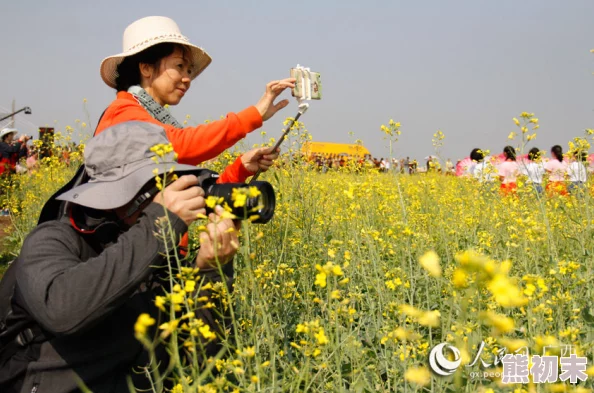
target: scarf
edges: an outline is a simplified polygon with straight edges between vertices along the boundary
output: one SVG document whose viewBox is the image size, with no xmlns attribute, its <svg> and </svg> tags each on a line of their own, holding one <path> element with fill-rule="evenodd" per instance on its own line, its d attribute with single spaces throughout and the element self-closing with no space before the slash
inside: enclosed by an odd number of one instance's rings
<svg viewBox="0 0 594 393">
<path fill-rule="evenodd" d="M 143 108 L 154 118 L 160 122 L 166 124 L 172 125 L 177 128 L 183 128 L 183 125 L 178 122 L 171 114 L 168 110 L 156 102 L 142 87 L 136 85 L 132 86 L 128 89 L 128 93 L 132 94 Z"/>
</svg>

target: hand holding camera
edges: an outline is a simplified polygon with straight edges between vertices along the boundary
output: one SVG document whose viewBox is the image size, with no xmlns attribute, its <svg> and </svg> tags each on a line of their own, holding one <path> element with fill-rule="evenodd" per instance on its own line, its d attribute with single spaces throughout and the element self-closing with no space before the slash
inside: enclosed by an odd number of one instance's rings
<svg viewBox="0 0 594 393">
<path fill-rule="evenodd" d="M 160 204 L 179 217 L 188 225 L 197 220 L 199 214 L 206 215 L 204 192 L 203 188 L 196 186 L 198 183 L 198 178 L 193 175 L 185 175 L 180 177 L 169 185 L 155 196 L 153 202 Z"/>
<path fill-rule="evenodd" d="M 241 222 L 234 223 L 230 218 L 222 218 L 224 211 L 220 206 L 216 206 L 214 213 L 209 213 L 209 222 L 206 227 L 206 231 L 200 234 L 200 240 L 201 246 L 196 261 L 196 266 L 203 269 L 213 267 L 217 261 L 222 264 L 231 260 L 237 251 L 239 243 L 237 233 Z M 196 175 L 184 175 L 171 183 L 162 191 L 157 194 L 153 201 L 162 205 L 182 219 L 188 225 L 195 221 L 199 214 L 205 214 L 206 210 L 204 189 L 196 185 L 202 184 Z"/>
<path fill-rule="evenodd" d="M 216 197 L 219 205 L 226 207 L 236 220 L 250 219 L 254 223 L 267 223 L 273 218 L 276 204 L 274 189 L 270 183 L 263 181 L 253 182 L 249 184 L 241 183 L 217 183 L 219 175 L 211 170 L 198 168 L 194 171 L 186 172 L 187 173 L 171 183 L 166 179 L 166 186 L 164 190 L 159 192 L 156 186 L 147 193 L 153 201 L 162 205 L 177 215 L 189 225 L 196 220 L 198 215 L 203 215 L 213 213 L 214 209 L 205 206 L 208 196 Z M 135 210 L 148 199 L 143 193 L 131 209 Z M 239 190 L 245 196 L 242 204 L 235 203 L 235 193 Z M 256 189 L 257 196 L 252 195 L 247 189 Z M 129 212 L 128 216 L 134 213 Z"/>
<path fill-rule="evenodd" d="M 26 135 L 21 135 L 18 140 L 18 141 L 22 143 L 26 143 L 28 141 L 32 139 L 32 136 Z"/>
<path fill-rule="evenodd" d="M 240 222 L 233 222 L 233 220 L 226 218 L 221 218 L 225 210 L 217 205 L 214 213 L 209 214 L 209 223 L 206 228 L 205 232 L 200 233 L 200 242 L 201 246 L 196 259 L 196 266 L 201 269 L 207 269 L 216 266 L 217 261 L 221 264 L 225 264 L 231 260 L 237 252 L 239 246 L 238 233 L 240 226 Z"/>
</svg>

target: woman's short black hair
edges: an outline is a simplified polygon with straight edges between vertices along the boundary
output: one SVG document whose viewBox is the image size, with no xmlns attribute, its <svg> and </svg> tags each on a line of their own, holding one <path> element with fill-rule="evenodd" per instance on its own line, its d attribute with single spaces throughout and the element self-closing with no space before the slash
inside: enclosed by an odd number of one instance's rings
<svg viewBox="0 0 594 393">
<path fill-rule="evenodd" d="M 528 156 L 529 160 L 534 161 L 538 159 L 539 159 L 541 154 L 539 149 L 536 147 L 534 147 L 529 151 Z"/>
<path fill-rule="evenodd" d="M 563 160 L 563 150 L 561 146 L 560 145 L 556 145 L 551 148 L 551 152 L 554 157 L 559 161 L 562 162 Z"/>
<path fill-rule="evenodd" d="M 142 63 L 151 65 L 158 68 L 162 59 L 172 54 L 177 49 L 181 50 L 184 57 L 188 55 L 188 50 L 184 45 L 173 43 L 161 43 L 150 47 L 134 55 L 125 58 L 117 67 L 117 75 L 115 82 L 117 91 L 127 91 L 132 86 L 140 84 L 141 78 L 139 66 Z"/>
<path fill-rule="evenodd" d="M 482 150 L 478 148 L 475 148 L 471 151 L 470 156 L 470 157 L 473 161 L 480 162 L 484 159 L 484 154 Z"/>
<path fill-rule="evenodd" d="M 509 160 L 516 161 L 516 153 L 515 149 L 511 146 L 507 145 L 503 150 L 503 152 L 506 158 L 506 160 Z"/>
</svg>

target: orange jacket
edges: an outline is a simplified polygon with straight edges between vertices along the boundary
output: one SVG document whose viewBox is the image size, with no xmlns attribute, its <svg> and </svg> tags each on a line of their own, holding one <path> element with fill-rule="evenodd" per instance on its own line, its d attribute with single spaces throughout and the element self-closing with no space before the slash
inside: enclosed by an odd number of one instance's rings
<svg viewBox="0 0 594 393">
<path fill-rule="evenodd" d="M 171 125 L 164 124 L 153 118 L 137 101 L 131 93 L 121 91 L 117 93 L 116 99 L 109 105 L 97 127 L 96 134 L 111 126 L 127 121 L 144 121 L 153 123 L 163 127 L 175 151 L 178 155 L 178 162 L 182 164 L 195 165 L 216 157 L 226 149 L 232 146 L 248 134 L 262 125 L 262 117 L 256 108 L 252 106 L 238 113 L 229 113 L 225 119 L 215 121 L 195 127 L 177 128 Z M 233 164 L 227 167 L 218 180 L 218 183 L 243 182 L 253 174 L 244 167 L 239 157 Z"/>
</svg>

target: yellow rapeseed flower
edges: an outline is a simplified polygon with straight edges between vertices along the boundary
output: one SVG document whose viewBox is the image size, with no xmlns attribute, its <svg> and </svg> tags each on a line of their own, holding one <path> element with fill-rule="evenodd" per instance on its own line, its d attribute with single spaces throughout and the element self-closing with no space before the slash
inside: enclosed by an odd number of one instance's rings
<svg viewBox="0 0 594 393">
<path fill-rule="evenodd" d="M 452 276 L 452 282 L 455 287 L 460 288 L 465 288 L 468 284 L 468 276 L 464 269 L 460 268 L 457 268 L 453 271 Z"/>
<path fill-rule="evenodd" d="M 333 275 L 336 276 L 341 276 L 343 275 L 342 268 L 338 265 L 334 265 L 333 267 L 332 265 L 332 270 L 331 270 Z"/>
<path fill-rule="evenodd" d="M 322 288 L 325 288 L 327 284 L 327 277 L 326 273 L 322 270 L 321 270 L 316 274 L 316 278 L 314 284 Z M 316 267 L 318 266 L 320 265 L 316 265 Z"/>
<path fill-rule="evenodd" d="M 498 274 L 488 283 L 487 287 L 492 294 L 496 302 L 503 307 L 516 307 L 525 305 L 529 300 L 523 296 L 521 290 L 506 277 L 502 274 Z"/>
<path fill-rule="evenodd" d="M 233 189 L 232 199 L 234 208 L 235 207 L 244 207 L 246 204 L 248 195 L 246 194 L 248 193 L 240 192 L 235 192 L 239 189 Z"/>
<path fill-rule="evenodd" d="M 400 312 L 401 312 L 409 316 L 416 318 L 420 317 L 422 315 L 423 311 L 416 308 L 407 304 L 401 304 L 399 308 Z"/>
<path fill-rule="evenodd" d="M 431 311 L 423 312 L 421 316 L 418 317 L 418 323 L 424 326 L 435 327 L 439 327 L 440 325 L 440 315 L 441 315 L 439 310 L 435 310 Z"/>
<path fill-rule="evenodd" d="M 528 347 L 529 343 L 525 340 L 521 339 L 500 338 L 498 341 L 506 348 L 508 353 L 515 352 L 520 349 L 524 347 Z"/>
<path fill-rule="evenodd" d="M 320 327 L 317 333 L 314 334 L 315 337 L 319 345 L 323 345 L 328 344 L 329 341 L 326 335 L 325 334 L 324 329 L 321 327 Z"/>
<path fill-rule="evenodd" d="M 508 317 L 504 315 L 497 314 L 491 311 L 485 311 L 480 314 L 480 317 L 487 326 L 491 326 L 495 328 L 497 334 L 504 334 L 510 332 L 514 330 L 515 326 L 513 319 Z"/>
<path fill-rule="evenodd" d="M 213 209 L 217 206 L 216 205 L 222 202 L 222 198 L 218 198 L 215 196 L 208 196 L 205 201 L 206 206 L 211 209 Z"/>
<path fill-rule="evenodd" d="M 172 293 L 170 297 L 171 302 L 174 304 L 180 304 L 184 302 L 184 297 L 183 293 L 182 293 L 176 292 L 178 293 Z"/>
<path fill-rule="evenodd" d="M 181 384 L 177 384 L 171 389 L 171 393 L 184 393 L 184 390 L 182 385 Z"/>
<path fill-rule="evenodd" d="M 155 299 L 155 306 L 161 310 L 161 311 L 165 311 L 165 309 L 164 304 L 165 306 L 166 301 L 165 297 L 161 296 L 156 296 Z"/>
<path fill-rule="evenodd" d="M 419 258 L 419 261 L 421 265 L 431 276 L 436 277 L 441 277 L 442 271 L 440 264 L 438 255 L 433 251 L 429 251 Z"/>
<path fill-rule="evenodd" d="M 188 280 L 185 282 L 184 291 L 190 293 L 194 291 L 195 289 L 196 281 L 192 280 Z"/>
<path fill-rule="evenodd" d="M 135 334 L 137 336 L 143 336 L 146 334 L 148 327 L 154 325 L 156 321 L 155 320 L 154 318 L 150 317 L 150 315 L 146 313 L 141 313 L 143 314 L 140 314 L 134 326 Z"/>
<path fill-rule="evenodd" d="M 159 329 L 164 331 L 161 333 L 161 337 L 165 338 L 169 336 L 174 330 L 176 330 L 179 323 L 179 320 L 175 319 L 164 323 L 159 326 Z"/>
<path fill-rule="evenodd" d="M 424 311 L 416 308 L 412 306 L 406 304 L 402 304 L 399 308 L 400 312 L 413 318 L 416 319 L 419 324 L 426 326 L 434 327 L 438 327 L 440 323 L 440 313 L 438 310 L 428 311 Z"/>
<path fill-rule="evenodd" d="M 407 381 L 421 386 L 425 386 L 429 384 L 431 379 L 431 374 L 427 367 L 410 367 L 405 372 L 404 377 Z"/>
<path fill-rule="evenodd" d="M 250 186 L 248 189 L 248 196 L 251 198 L 255 198 L 261 195 L 261 193 L 259 189 L 258 188 L 254 186 Z"/>
<path fill-rule="evenodd" d="M 207 325 L 205 325 L 198 328 L 199 331 L 204 338 L 208 340 L 211 340 L 216 338 L 216 335 L 211 331 L 209 326 Z"/>
<path fill-rule="evenodd" d="M 256 353 L 254 345 L 250 347 L 246 347 L 243 351 L 237 350 L 236 352 L 240 355 L 244 357 L 250 358 L 254 357 Z"/>
</svg>

